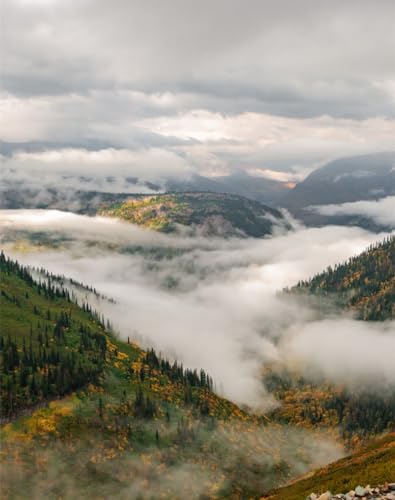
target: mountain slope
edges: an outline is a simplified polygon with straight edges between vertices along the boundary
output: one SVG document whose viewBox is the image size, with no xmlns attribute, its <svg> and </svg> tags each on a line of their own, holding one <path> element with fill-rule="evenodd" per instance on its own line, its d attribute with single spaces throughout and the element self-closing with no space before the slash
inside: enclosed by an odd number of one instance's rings
<svg viewBox="0 0 395 500">
<path fill-rule="evenodd" d="M 344 215 L 340 216 L 325 216 L 308 210 L 308 206 L 314 206 L 352 202 L 362 200 L 374 200 L 395 194 L 395 152 L 386 152 L 362 156 L 339 159 L 328 164 L 314 171 L 302 182 L 297 184 L 294 189 L 288 192 L 281 201 L 281 205 L 290 210 L 292 214 L 307 224 L 312 225 L 339 224 L 352 224 L 365 226 L 371 229 L 378 229 L 370 221 L 359 216 Z"/>
<path fill-rule="evenodd" d="M 124 346 L 128 353 L 123 356 L 119 356 L 116 339 L 105 327 L 99 315 L 84 303 L 81 308 L 71 297 L 69 291 L 62 287 L 63 278 L 41 272 L 37 282 L 32 276 L 29 269 L 9 259 L 1 252 L 0 257 L 0 288 L 1 326 L 0 345 L 1 417 L 12 418 L 22 410 L 64 395 L 89 384 L 98 384 L 113 357 L 130 363 L 138 359 L 141 370 L 145 365 L 161 373 L 163 385 L 179 382 L 188 392 L 192 400 L 195 388 L 212 393 L 212 380 L 204 371 L 194 372 L 185 369 L 179 364 L 171 365 L 168 361 L 160 359 L 152 350 L 146 353 L 136 346 L 128 344 Z M 129 371 L 129 375 L 143 382 L 145 374 Z M 228 405 L 230 412 L 238 407 L 224 400 L 224 409 Z M 97 293 L 85 288 L 85 292 Z"/>
<path fill-rule="evenodd" d="M 27 269 L 8 259 L 1 252 L 0 259 L 0 300 L 1 320 L 0 343 L 0 394 L 2 402 L 0 412 L 1 417 L 11 417 L 21 410 L 52 398 L 60 397 L 89 383 L 96 383 L 104 367 L 106 352 L 106 340 L 103 326 L 96 315 L 87 310 L 83 310 L 71 301 L 69 293 L 45 280 L 36 284 Z"/>
<path fill-rule="evenodd" d="M 152 350 L 144 351 L 135 344 L 118 340 L 86 304 L 81 309 L 63 286 L 63 278 L 41 273 L 33 280 L 29 270 L 1 255 L 2 313 L 0 367 L 2 393 L 3 423 L 0 433 L 1 490 L 3 498 L 26 498 L 26 490 L 33 499 L 50 498 L 244 498 L 257 496 L 317 464 L 314 446 L 306 450 L 304 433 L 270 425 L 266 418 L 252 415 L 213 393 L 213 381 L 204 371 L 186 370 L 181 364 L 163 359 Z M 98 370 L 81 372 L 79 368 L 88 368 L 93 364 Z M 74 376 L 80 374 L 82 378 L 76 385 Z M 85 289 L 84 295 L 95 291 Z"/>
<path fill-rule="evenodd" d="M 378 392 L 376 382 L 360 384 L 358 380 L 348 384 L 340 382 L 336 384 L 317 376 L 310 378 L 298 367 L 275 363 L 271 366 L 266 366 L 263 376 L 264 384 L 282 405 L 270 412 L 270 418 L 285 424 L 308 428 L 325 427 L 329 432 L 340 437 L 350 449 L 354 449 L 370 437 L 393 429 L 395 424 L 395 384 L 382 385 Z M 329 309 L 332 313 L 334 308 L 339 315 L 345 310 L 353 310 L 361 320 L 379 321 L 395 319 L 395 237 L 390 237 L 380 243 L 373 245 L 361 254 L 340 265 L 331 268 L 307 281 L 302 282 L 287 292 L 300 295 L 303 300 L 312 298 L 312 306 L 318 306 L 324 314 Z"/>
<path fill-rule="evenodd" d="M 276 227 L 285 229 L 289 226 L 281 213 L 258 202 L 234 195 L 214 193 L 174 193 L 140 197 L 118 204 L 107 206 L 98 211 L 100 215 L 115 217 L 146 227 L 164 232 L 172 232 L 176 230 L 178 225 L 186 226 L 195 233 L 206 235 L 229 236 L 246 236 L 259 237 L 271 234 Z"/>
<path fill-rule="evenodd" d="M 292 291 L 303 293 L 307 293 L 322 297 L 333 298 L 338 305 L 355 310 L 361 319 L 370 320 L 395 319 L 395 237 L 391 236 L 383 242 L 371 247 L 361 254 L 350 259 L 345 263 L 331 268 L 307 281 L 300 282 Z"/>
</svg>

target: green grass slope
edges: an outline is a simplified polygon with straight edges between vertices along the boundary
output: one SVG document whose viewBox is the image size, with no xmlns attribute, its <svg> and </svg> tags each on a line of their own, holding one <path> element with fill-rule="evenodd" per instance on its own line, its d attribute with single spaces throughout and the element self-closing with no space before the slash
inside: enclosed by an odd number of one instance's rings
<svg viewBox="0 0 395 500">
<path fill-rule="evenodd" d="M 255 201 L 235 195 L 216 193 L 177 193 L 140 197 L 116 204 L 106 206 L 99 210 L 100 215 L 115 217 L 152 229 L 164 232 L 174 232 L 179 224 L 198 231 L 202 234 L 222 236 L 244 236 L 261 237 L 272 233 L 275 225 L 287 227 L 285 220 L 280 212 Z"/>
</svg>

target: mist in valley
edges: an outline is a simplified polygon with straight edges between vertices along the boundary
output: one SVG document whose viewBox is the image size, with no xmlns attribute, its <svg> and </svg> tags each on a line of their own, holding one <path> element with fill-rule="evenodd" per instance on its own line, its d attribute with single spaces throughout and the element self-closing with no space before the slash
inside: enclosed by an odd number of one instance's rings
<svg viewBox="0 0 395 500">
<path fill-rule="evenodd" d="M 210 238 L 161 234 L 119 221 L 96 217 L 87 217 L 56 211 L 18 211 L 0 212 L 3 249 L 22 263 L 46 269 L 93 287 L 113 301 L 87 296 L 86 300 L 108 319 L 122 339 L 132 338 L 144 347 L 153 347 L 164 355 L 178 360 L 189 368 L 204 368 L 216 382 L 216 391 L 233 401 L 259 411 L 267 411 L 279 404 L 262 383 L 262 369 L 274 363 L 297 368 L 307 377 L 359 387 L 387 387 L 395 381 L 395 370 L 392 360 L 395 337 L 394 321 L 368 324 L 354 319 L 351 313 L 342 313 L 328 306 L 325 311 L 281 291 L 360 252 L 372 243 L 385 237 L 356 228 L 337 227 L 307 228 L 300 225 L 287 233 L 264 239 Z"/>
</svg>

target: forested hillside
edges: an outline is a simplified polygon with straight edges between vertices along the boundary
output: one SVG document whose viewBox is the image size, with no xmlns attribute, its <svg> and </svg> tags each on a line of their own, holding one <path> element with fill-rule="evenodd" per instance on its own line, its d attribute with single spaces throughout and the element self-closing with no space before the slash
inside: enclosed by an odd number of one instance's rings
<svg viewBox="0 0 395 500">
<path fill-rule="evenodd" d="M 44 279 L 36 283 L 26 268 L 0 254 L 0 297 L 1 319 L 0 344 L 0 371 L 1 417 L 10 417 L 18 413 L 21 409 L 30 407 L 48 399 L 62 396 L 90 382 L 95 383 L 103 369 L 106 353 L 106 340 L 103 326 L 97 316 L 88 307 L 80 308 L 72 302 L 68 291 Z"/>
<path fill-rule="evenodd" d="M 334 383 L 316 376 L 312 379 L 304 376 L 301 370 L 279 365 L 267 366 L 262 377 L 266 386 L 282 404 L 271 413 L 270 417 L 280 422 L 309 428 L 324 427 L 335 435 L 339 435 L 349 448 L 355 448 L 370 437 L 384 432 L 393 431 L 395 427 L 395 385 L 381 386 L 379 391 L 373 381 L 370 387 L 366 384 L 360 386 L 354 382 L 351 387 L 345 383 Z M 335 307 L 339 313 L 349 309 L 354 310 L 360 320 L 380 321 L 395 319 L 395 237 L 390 237 L 381 242 L 371 246 L 361 254 L 351 258 L 345 263 L 331 267 L 307 281 L 300 282 L 288 292 L 306 295 L 319 299 L 318 304 L 323 313 Z"/>
<path fill-rule="evenodd" d="M 255 201 L 235 195 L 219 193 L 209 193 L 194 192 L 190 193 L 177 193 L 140 197 L 116 204 L 106 206 L 99 210 L 100 215 L 115 217 L 152 229 L 164 232 L 173 232 L 177 229 L 177 225 L 187 226 L 191 232 L 207 235 L 226 236 L 244 236 L 261 237 L 272 233 L 276 226 L 284 228 L 289 227 L 281 212 Z"/>
<path fill-rule="evenodd" d="M 32 271 L 0 254 L 1 308 L 0 367 L 2 426 L 1 432 L 2 492 L 6 498 L 22 498 L 27 487 L 35 492 L 32 498 L 65 498 L 91 498 L 115 496 L 119 498 L 139 497 L 209 498 L 256 498 L 317 466 L 322 455 L 317 452 L 317 444 L 322 442 L 322 431 L 334 441 L 356 450 L 372 436 L 394 430 L 395 392 L 390 386 L 387 391 L 359 390 L 318 380 L 314 382 L 283 367 L 266 367 L 263 380 L 267 388 L 282 404 L 266 416 L 253 415 L 213 393 L 215 382 L 202 370 L 188 370 L 175 361 L 167 360 L 151 349 L 143 350 L 134 343 L 117 339 L 108 323 L 86 304 L 77 305 L 73 288 L 83 286 L 39 270 Z M 297 286 L 298 293 L 317 293 L 326 298 L 341 293 L 337 305 L 364 311 L 376 311 L 376 315 L 364 314 L 368 319 L 391 318 L 387 307 L 377 308 L 378 297 L 385 297 L 393 280 L 394 238 L 390 238 L 349 261 Z M 388 464 L 393 463 L 393 439 L 388 438 L 366 452 L 328 467 L 292 489 L 273 493 L 276 498 L 295 498 L 307 489 L 321 491 L 323 487 L 341 490 L 358 482 L 365 471 L 378 483 L 388 479 Z M 93 288 L 86 288 L 83 295 L 98 294 Z M 48 486 L 48 475 L 54 478 Z"/>
<path fill-rule="evenodd" d="M 350 259 L 345 263 L 330 267 L 324 272 L 307 281 L 300 282 L 292 291 L 318 295 L 332 299 L 336 305 L 354 309 L 360 319 L 369 320 L 395 319 L 395 236 L 387 238 L 384 242 L 372 246 L 361 254 Z"/>
</svg>

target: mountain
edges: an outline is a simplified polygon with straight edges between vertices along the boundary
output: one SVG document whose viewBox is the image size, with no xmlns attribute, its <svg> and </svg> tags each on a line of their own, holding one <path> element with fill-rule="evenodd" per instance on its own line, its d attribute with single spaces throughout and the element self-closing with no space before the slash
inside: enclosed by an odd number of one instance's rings
<svg viewBox="0 0 395 500">
<path fill-rule="evenodd" d="M 241 171 L 225 176 L 205 177 L 198 175 L 193 175 L 189 180 L 168 179 L 165 186 L 166 191 L 171 192 L 208 192 L 234 194 L 265 203 L 269 203 L 273 205 L 289 191 L 290 187 L 288 183 L 273 180 L 261 177 L 248 175 L 246 172 Z"/>
<path fill-rule="evenodd" d="M 164 232 L 174 232 L 179 225 L 188 227 L 189 231 L 195 234 L 222 236 L 245 236 L 260 237 L 272 234 L 275 229 L 286 229 L 290 227 L 281 212 L 255 201 L 235 195 L 220 193 L 208 193 L 193 192 L 191 193 L 170 193 L 151 196 L 137 197 L 124 202 L 104 207 L 97 213 L 105 216 L 116 217 L 149 228 Z"/>
<path fill-rule="evenodd" d="M 269 493 L 260 500 L 299 500 L 307 498 L 313 492 L 323 493 L 330 490 L 334 495 L 340 492 L 347 492 L 355 489 L 357 485 L 364 485 L 368 482 L 373 487 L 393 480 L 395 467 L 395 432 L 373 440 L 366 446 L 351 455 L 330 464 L 293 482 L 289 485 Z M 379 498 L 393 498 L 384 494 Z"/>
<path fill-rule="evenodd" d="M 3 498 L 25 498 L 27 490 L 32 498 L 254 498 L 323 462 L 315 456 L 316 447 L 307 448 L 305 434 L 271 425 L 265 417 L 251 414 L 215 393 L 213 380 L 202 370 L 185 369 L 179 362 L 165 359 L 151 349 L 145 351 L 129 340 L 121 341 L 99 315 L 85 302 L 78 306 L 77 297 L 108 301 L 94 290 L 75 282 L 37 269 L 33 271 L 9 259 L 2 253 L 0 257 L 0 278 L 2 323 L 0 339 L 1 437 L 1 489 Z"/>
<path fill-rule="evenodd" d="M 286 208 L 295 216 L 307 224 L 312 225 L 339 224 L 351 224 L 367 226 L 367 228 L 376 229 L 370 221 L 360 216 L 343 215 L 339 216 L 326 216 L 307 210 L 311 206 L 315 206 L 353 202 L 361 200 L 375 200 L 395 194 L 395 152 L 384 152 L 361 156 L 338 159 L 312 172 L 303 182 L 299 183 L 283 197 L 280 204 Z"/>
<path fill-rule="evenodd" d="M 311 294 L 317 296 L 333 299 L 337 305 L 355 310 L 360 319 L 369 320 L 376 320 L 395 319 L 395 236 L 387 238 L 384 242 L 372 246 L 360 255 L 353 257 L 344 263 L 331 267 L 307 281 L 300 282 L 293 290 L 294 292 Z"/>
</svg>

